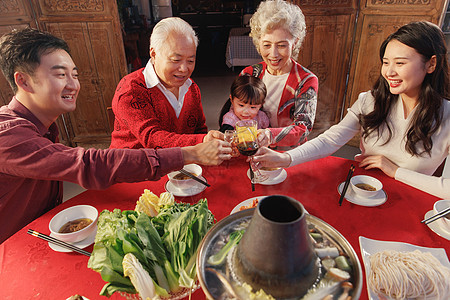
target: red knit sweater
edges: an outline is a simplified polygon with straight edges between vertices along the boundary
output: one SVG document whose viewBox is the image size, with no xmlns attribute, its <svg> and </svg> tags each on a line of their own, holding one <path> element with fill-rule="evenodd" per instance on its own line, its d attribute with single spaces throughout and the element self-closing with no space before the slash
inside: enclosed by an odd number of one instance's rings
<svg viewBox="0 0 450 300">
<path fill-rule="evenodd" d="M 202 142 L 207 129 L 203 112 L 199 87 L 193 82 L 185 96 L 182 109 L 178 119 L 172 106 L 157 86 L 147 89 L 142 68 L 124 77 L 119 83 L 112 101 L 112 108 L 115 116 L 114 129 L 112 136 L 110 148 L 161 148 L 189 146 Z"/>
</svg>

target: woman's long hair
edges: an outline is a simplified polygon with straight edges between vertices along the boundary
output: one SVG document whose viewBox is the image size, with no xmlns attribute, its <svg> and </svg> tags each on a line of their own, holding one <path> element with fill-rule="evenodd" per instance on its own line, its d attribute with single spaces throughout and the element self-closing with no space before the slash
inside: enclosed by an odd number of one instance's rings
<svg viewBox="0 0 450 300">
<path fill-rule="evenodd" d="M 429 61 L 434 54 L 436 57 L 436 66 L 434 72 L 426 74 L 419 93 L 418 104 L 411 121 L 411 125 L 406 134 L 406 143 L 405 147 L 407 152 L 413 155 L 420 156 L 425 152 L 430 155 L 433 144 L 432 140 L 432 136 L 439 128 L 442 121 L 443 101 L 448 101 L 449 97 L 449 80 L 447 54 L 447 50 L 443 32 L 435 25 L 428 22 L 413 22 L 399 28 L 396 32 L 390 35 L 382 44 L 380 48 L 380 59 L 382 62 L 387 45 L 390 41 L 396 40 L 416 50 L 423 58 L 424 62 Z M 366 138 L 375 130 L 378 134 L 378 138 L 380 138 L 380 128 L 385 125 L 389 133 L 386 143 L 392 138 L 392 130 L 387 121 L 387 117 L 393 105 L 399 99 L 398 95 L 390 93 L 388 82 L 380 75 L 371 92 L 375 100 L 374 111 L 366 115 L 361 116 L 360 121 L 363 131 L 362 137 Z M 419 149 L 420 141 L 423 147 L 423 151 Z"/>
<path fill-rule="evenodd" d="M 248 103 L 251 105 L 263 105 L 264 103 L 267 92 L 266 87 L 264 83 L 260 78 L 248 75 L 244 75 L 240 76 L 237 76 L 233 82 L 230 89 L 230 94 L 231 98 L 238 98 L 243 102 L 247 104 Z M 226 113 L 230 111 L 231 105 L 231 100 L 232 99 L 228 98 L 221 110 L 219 117 L 219 126 L 222 126 L 223 117 Z"/>
</svg>

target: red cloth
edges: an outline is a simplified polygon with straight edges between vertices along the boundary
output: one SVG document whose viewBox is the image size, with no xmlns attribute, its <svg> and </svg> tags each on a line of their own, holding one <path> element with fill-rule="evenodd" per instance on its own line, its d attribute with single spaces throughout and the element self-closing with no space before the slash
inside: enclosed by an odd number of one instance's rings
<svg viewBox="0 0 450 300">
<path fill-rule="evenodd" d="M 444 248 L 449 254 L 450 248 L 450 241 L 436 235 L 425 225 L 420 222 L 427 211 L 431 210 L 437 198 L 387 177 L 380 170 L 366 171 L 357 167 L 354 174 L 368 174 L 381 180 L 388 197 L 386 204 L 375 207 L 363 207 L 344 201 L 342 207 L 338 205 L 339 195 L 336 187 L 345 180 L 352 161 L 333 157 L 328 157 L 286 169 L 288 176 L 284 182 L 273 186 L 256 185 L 256 189 L 253 193 L 247 176 L 248 164 L 241 158 L 233 159 L 217 167 L 203 167 L 203 175 L 211 185 L 200 194 L 190 197 L 176 198 L 176 200 L 194 203 L 203 198 L 207 198 L 209 207 L 218 221 L 228 216 L 233 207 L 242 201 L 251 197 L 279 194 L 287 195 L 300 201 L 308 212 L 326 222 L 340 232 L 350 243 L 362 262 L 358 238 L 362 236 L 380 240 L 405 242 L 425 247 Z M 88 257 L 79 254 L 54 252 L 48 246 L 46 242 L 26 234 L 28 227 L 49 235 L 48 223 L 55 214 L 65 208 L 79 204 L 92 204 L 100 211 L 104 209 L 134 209 L 136 201 L 146 188 L 158 195 L 165 191 L 164 186 L 167 181 L 166 177 L 159 181 L 128 184 L 117 184 L 104 191 L 87 191 L 67 201 L 35 221 L 0 245 L 0 282 L 5 283 L 0 290 L 0 299 L 65 299 L 71 295 L 78 293 L 90 299 L 107 299 L 97 295 L 104 284 L 99 274 L 87 268 Z M 193 294 L 193 299 L 205 299 L 203 291 L 198 291 Z M 364 280 L 364 284 L 360 299 L 368 299 Z M 92 245 L 85 249 L 92 252 Z M 114 295 L 111 299 L 123 299 Z"/>
<path fill-rule="evenodd" d="M 318 78 L 310 71 L 291 59 L 293 65 L 288 77 L 286 84 L 282 93 L 277 113 L 277 117 L 279 128 L 269 128 L 275 138 L 279 134 L 284 137 L 275 145 L 280 146 L 296 146 L 306 142 L 306 137 L 312 130 L 315 117 L 317 102 Z M 267 69 L 267 64 L 263 61 L 261 63 L 249 66 L 242 70 L 241 75 L 246 74 L 261 78 L 263 77 Z"/>
<path fill-rule="evenodd" d="M 103 189 L 119 182 L 133 182 L 145 180 L 157 180 L 162 176 L 173 170 L 179 169 L 184 165 L 180 148 L 155 150 L 151 149 L 132 150 L 128 149 L 112 149 L 100 150 L 68 147 L 62 144 L 56 143 L 58 132 L 56 124 L 52 124 L 49 130 L 24 106 L 14 97 L 10 104 L 0 107 L 0 243 L 24 226 L 61 202 L 62 196 L 62 181 L 75 182 L 88 189 Z"/>
<path fill-rule="evenodd" d="M 112 107 L 115 117 L 114 129 L 111 140 L 110 148 L 163 148 L 188 146 L 201 143 L 207 131 L 206 120 L 203 111 L 199 87 L 193 82 L 185 96 L 182 109 L 178 119 L 172 106 L 158 87 L 147 88 L 144 77 L 142 68 L 124 77 L 119 83 L 112 101 Z"/>
</svg>

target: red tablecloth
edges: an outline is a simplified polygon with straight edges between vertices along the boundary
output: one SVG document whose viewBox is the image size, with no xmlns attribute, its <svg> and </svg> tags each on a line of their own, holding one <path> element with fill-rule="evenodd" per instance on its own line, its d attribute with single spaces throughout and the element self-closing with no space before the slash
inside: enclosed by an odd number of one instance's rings
<svg viewBox="0 0 450 300">
<path fill-rule="evenodd" d="M 352 161 L 334 157 L 329 157 L 287 169 L 287 179 L 280 184 L 271 186 L 257 185 L 253 193 L 246 174 L 248 166 L 242 158 L 235 159 L 220 166 L 204 168 L 203 174 L 212 185 L 199 195 L 176 199 L 193 203 L 202 198 L 207 198 L 211 210 L 219 221 L 227 216 L 235 205 L 248 198 L 274 194 L 283 194 L 294 198 L 301 202 L 309 213 L 323 220 L 335 228 L 348 240 L 355 250 L 362 264 L 358 238 L 360 236 L 381 240 L 406 242 L 425 247 L 445 248 L 448 254 L 450 250 L 450 241 L 436 235 L 425 225 L 420 223 L 427 211 L 431 210 L 437 198 L 391 179 L 378 170 L 366 171 L 357 167 L 354 174 L 369 174 L 381 180 L 389 199 L 385 204 L 375 207 L 366 207 L 355 205 L 346 201 L 339 208 L 337 186 L 345 179 Z M 88 257 L 73 253 L 62 253 L 51 250 L 46 242 L 25 233 L 30 228 L 49 235 L 48 223 L 55 214 L 65 208 L 80 204 L 94 205 L 100 212 L 104 209 L 134 209 L 136 201 L 146 188 L 158 195 L 165 191 L 164 186 L 167 180 L 167 175 L 159 181 L 130 184 L 117 184 L 104 191 L 87 191 L 71 199 L 34 221 L 0 245 L 0 299 L 65 299 L 77 293 L 91 299 L 107 299 L 98 295 L 104 283 L 99 274 L 87 268 Z M 193 299 L 204 299 L 204 295 L 200 289 L 193 294 Z M 367 299 L 367 291 L 364 283 L 361 299 Z M 121 299 L 120 295 L 115 295 L 110 299 Z M 92 252 L 92 245 L 85 249 Z"/>
</svg>

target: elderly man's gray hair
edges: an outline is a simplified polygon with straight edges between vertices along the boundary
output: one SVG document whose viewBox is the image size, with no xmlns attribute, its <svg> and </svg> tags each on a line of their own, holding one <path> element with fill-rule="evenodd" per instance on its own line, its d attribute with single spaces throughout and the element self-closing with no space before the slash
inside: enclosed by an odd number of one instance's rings
<svg viewBox="0 0 450 300">
<path fill-rule="evenodd" d="M 162 20 L 158 22 L 154 28 L 150 38 L 150 48 L 152 48 L 156 51 L 160 51 L 163 47 L 168 37 L 172 32 L 181 34 L 185 36 L 190 36 L 192 39 L 196 47 L 198 46 L 198 38 L 194 30 L 189 23 L 180 18 L 176 17 L 170 17 Z"/>
</svg>

